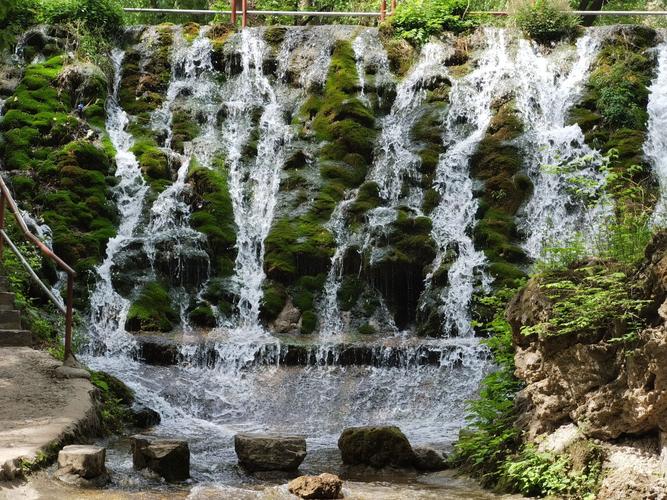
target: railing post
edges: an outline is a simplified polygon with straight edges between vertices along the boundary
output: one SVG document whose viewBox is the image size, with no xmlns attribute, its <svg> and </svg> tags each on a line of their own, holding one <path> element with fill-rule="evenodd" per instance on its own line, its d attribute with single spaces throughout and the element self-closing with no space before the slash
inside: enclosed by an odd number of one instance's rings
<svg viewBox="0 0 667 500">
<path fill-rule="evenodd" d="M 237 19 L 236 10 L 236 6 L 237 0 L 231 0 L 231 23 L 234 25 L 236 25 Z"/>
<path fill-rule="evenodd" d="M 246 28 L 247 24 L 247 0 L 242 0 L 242 28 Z"/>
<path fill-rule="evenodd" d="M 397 1 L 395 0 L 391 0 L 391 8 L 390 15 L 394 15 L 396 9 Z"/>
<path fill-rule="evenodd" d="M 0 230 L 4 229 L 5 225 L 5 198 L 4 193 L 0 191 Z M 4 259 L 4 238 L 0 237 L 0 260 Z"/>
<path fill-rule="evenodd" d="M 72 346 L 72 335 L 73 313 L 73 297 L 74 279 L 72 275 L 68 273 L 67 284 L 66 310 L 65 329 L 64 361 L 66 361 L 71 357 L 73 357 Z"/>
<path fill-rule="evenodd" d="M 380 20 L 381 22 L 385 20 L 386 16 L 386 10 L 387 4 L 386 0 L 382 0 L 381 2 L 380 13 Z"/>
</svg>

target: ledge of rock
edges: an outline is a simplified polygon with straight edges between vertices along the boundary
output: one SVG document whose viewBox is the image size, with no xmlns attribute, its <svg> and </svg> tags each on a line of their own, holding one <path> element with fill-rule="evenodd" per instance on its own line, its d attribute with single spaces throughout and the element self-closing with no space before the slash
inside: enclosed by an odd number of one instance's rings
<svg viewBox="0 0 667 500">
<path fill-rule="evenodd" d="M 289 472 L 297 470 L 306 455 L 306 439 L 300 436 L 286 436 L 259 434 L 236 434 L 234 440 L 235 450 L 239 460 L 239 464 L 246 470 L 250 472 L 263 471 L 282 471 Z"/>
<path fill-rule="evenodd" d="M 0 480 L 11 480 L 22 475 L 20 462 L 35 462 L 39 454 L 53 456 L 54 448 L 98 434 L 101 429 L 94 395 L 96 390 L 86 378 L 56 378 L 56 370 L 62 365 L 47 353 L 24 347 L 0 348 L 0 438 Z"/>
<path fill-rule="evenodd" d="M 169 482 L 179 482 L 190 478 L 190 453 L 187 441 L 170 439 L 159 439 L 152 436 L 142 435 L 136 435 L 131 438 L 132 447 L 133 465 L 136 470 L 148 469 L 162 477 Z"/>
</svg>

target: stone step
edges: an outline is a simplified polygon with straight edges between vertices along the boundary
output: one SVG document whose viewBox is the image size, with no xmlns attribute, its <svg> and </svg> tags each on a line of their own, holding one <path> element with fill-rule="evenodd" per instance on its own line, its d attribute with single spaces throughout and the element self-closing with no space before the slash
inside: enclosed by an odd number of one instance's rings
<svg viewBox="0 0 667 500">
<path fill-rule="evenodd" d="M 14 309 L 15 298 L 15 294 L 10 292 L 2 291 L 0 291 L 0 306 L 10 306 L 11 309 Z M 2 309 L 5 310 L 7 309 Z"/>
<path fill-rule="evenodd" d="M 0 330 L 20 330 L 21 326 L 20 311 L 16 310 L 0 310 Z"/>
<path fill-rule="evenodd" d="M 14 329 L 16 330 L 8 329 L 0 329 L 0 347 L 32 347 L 33 343 L 32 334 L 29 330 Z"/>
</svg>

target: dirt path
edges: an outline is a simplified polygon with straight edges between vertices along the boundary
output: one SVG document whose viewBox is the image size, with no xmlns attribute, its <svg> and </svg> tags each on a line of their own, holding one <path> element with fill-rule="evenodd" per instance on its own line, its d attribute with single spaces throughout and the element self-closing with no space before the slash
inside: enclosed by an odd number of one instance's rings
<svg viewBox="0 0 667 500">
<path fill-rule="evenodd" d="M 94 387 L 86 378 L 56 378 L 56 369 L 62 365 L 45 352 L 23 347 L 11 348 L 0 348 L 0 490 L 3 480 L 13 479 L 20 471 L 19 467 L 22 460 L 33 461 L 44 453 L 53 452 L 63 444 L 74 440 L 83 435 L 88 435 L 99 426 L 92 396 Z"/>
</svg>

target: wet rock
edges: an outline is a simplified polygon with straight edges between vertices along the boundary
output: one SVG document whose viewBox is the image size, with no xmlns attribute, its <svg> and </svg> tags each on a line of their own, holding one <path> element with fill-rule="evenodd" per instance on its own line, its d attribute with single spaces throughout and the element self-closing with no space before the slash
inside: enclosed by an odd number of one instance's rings
<svg viewBox="0 0 667 500">
<path fill-rule="evenodd" d="M 109 477 L 105 467 L 106 449 L 101 447 L 88 445 L 71 445 L 63 448 L 58 455 L 58 469 L 55 476 L 61 481 L 81 487 L 101 487 L 108 481 Z"/>
<path fill-rule="evenodd" d="M 131 438 L 132 445 L 133 465 L 136 470 L 148 469 L 159 475 L 169 482 L 177 482 L 187 480 L 190 476 L 190 453 L 187 441 L 160 439 L 145 435 L 136 435 Z"/>
<path fill-rule="evenodd" d="M 139 428 L 148 428 L 159 424 L 161 420 L 160 414 L 156 411 L 148 407 L 141 404 L 135 404 L 132 409 L 132 421 L 135 426 Z"/>
<path fill-rule="evenodd" d="M 237 434 L 234 439 L 235 449 L 240 465 L 249 472 L 262 471 L 296 471 L 307 454 L 305 438 L 298 436 L 287 436 L 256 434 Z"/>
<path fill-rule="evenodd" d="M 283 309 L 273 323 L 273 330 L 277 333 L 299 333 L 299 322 L 301 318 L 301 313 L 299 309 L 293 305 L 292 301 L 289 297 Z"/>
<path fill-rule="evenodd" d="M 338 440 L 338 445 L 344 463 L 350 465 L 368 465 L 378 468 L 391 466 L 396 467 L 412 467 L 416 460 L 415 454 L 407 438 L 397 426 L 366 426 L 364 427 L 354 427 L 345 429 Z"/>
<path fill-rule="evenodd" d="M 324 473 L 317 476 L 301 476 L 289 482 L 288 487 L 289 492 L 299 497 L 306 499 L 334 499 L 343 498 L 341 491 L 343 482 L 338 476 L 328 473 Z"/>
<path fill-rule="evenodd" d="M 413 449 L 415 456 L 415 462 L 414 464 L 417 469 L 425 471 L 437 471 L 444 470 L 448 468 L 445 456 L 440 452 L 431 448 L 423 447 L 415 447 Z"/>
</svg>

